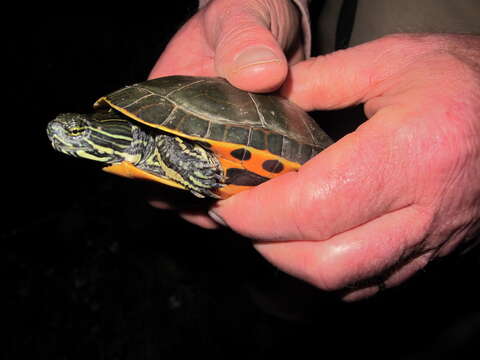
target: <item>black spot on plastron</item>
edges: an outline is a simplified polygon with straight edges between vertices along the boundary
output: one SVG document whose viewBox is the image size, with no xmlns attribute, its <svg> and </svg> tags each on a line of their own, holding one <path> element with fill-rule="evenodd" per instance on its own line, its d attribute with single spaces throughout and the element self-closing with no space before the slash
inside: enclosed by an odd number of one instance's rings
<svg viewBox="0 0 480 360">
<path fill-rule="evenodd" d="M 270 179 L 265 177 L 264 177 L 244 169 L 232 168 L 226 170 L 226 174 L 227 178 L 226 183 L 231 185 L 252 186 L 256 186 Z"/>
<path fill-rule="evenodd" d="M 265 170 L 272 173 L 280 173 L 284 168 L 283 164 L 278 160 L 267 160 L 263 162 L 262 167 Z"/>
<path fill-rule="evenodd" d="M 238 148 L 240 149 L 233 150 L 230 154 L 235 158 L 241 161 L 246 161 L 251 159 L 251 152 L 244 148 Z"/>
</svg>

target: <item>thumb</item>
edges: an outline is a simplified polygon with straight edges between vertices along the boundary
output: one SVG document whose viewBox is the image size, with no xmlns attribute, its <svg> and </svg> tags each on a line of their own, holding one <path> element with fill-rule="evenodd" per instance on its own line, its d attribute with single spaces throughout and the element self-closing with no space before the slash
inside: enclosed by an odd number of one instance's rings
<svg viewBox="0 0 480 360">
<path fill-rule="evenodd" d="M 205 9 L 205 25 L 206 37 L 214 51 L 215 68 L 217 73 L 225 78 L 235 86 L 244 90 L 256 92 L 267 92 L 275 90 L 284 82 L 288 71 L 288 62 L 284 54 L 284 47 L 289 46 L 291 34 L 286 39 L 284 34 L 298 33 L 298 20 L 295 16 L 294 9 L 269 9 L 268 6 L 256 7 L 248 3 L 232 1 L 224 1 L 215 6 L 210 6 Z M 286 26 L 290 28 L 276 36 L 271 32 L 272 21 L 281 22 L 280 27 Z M 289 2 L 285 2 L 285 6 L 292 6 Z"/>
</svg>

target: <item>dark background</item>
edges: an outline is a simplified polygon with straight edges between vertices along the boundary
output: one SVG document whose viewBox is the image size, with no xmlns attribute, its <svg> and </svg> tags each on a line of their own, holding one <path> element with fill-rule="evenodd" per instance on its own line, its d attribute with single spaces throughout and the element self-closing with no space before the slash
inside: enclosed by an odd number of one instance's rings
<svg viewBox="0 0 480 360">
<path fill-rule="evenodd" d="M 6 30 L 4 84 L 7 95 L 3 103 L 2 164 L 3 213 L 1 223 L 2 305 L 2 359 L 156 359 L 162 356 L 179 357 L 193 353 L 199 355 L 246 356 L 304 355 L 313 350 L 316 357 L 345 356 L 351 353 L 359 357 L 399 359 L 434 359 L 465 358 L 478 344 L 474 340 L 480 329 L 478 278 L 480 262 L 478 252 L 455 255 L 431 265 L 406 284 L 369 300 L 352 304 L 342 303 L 335 294 L 325 294 L 279 272 L 257 255 L 248 241 L 227 230 L 207 231 L 186 223 L 174 214 L 149 207 L 144 199 L 152 192 L 151 186 L 102 173 L 93 163 L 64 157 L 51 149 L 45 131 L 46 123 L 60 112 L 71 111 L 86 112 L 97 98 L 122 86 L 145 79 L 168 40 L 196 10 L 196 1 L 176 1 L 176 8 L 168 10 L 132 10 L 133 3 L 121 15 L 49 16 L 28 17 L 11 13 L 15 26 Z M 340 136 L 334 113 L 319 113 L 324 128 L 336 139 Z"/>
</svg>

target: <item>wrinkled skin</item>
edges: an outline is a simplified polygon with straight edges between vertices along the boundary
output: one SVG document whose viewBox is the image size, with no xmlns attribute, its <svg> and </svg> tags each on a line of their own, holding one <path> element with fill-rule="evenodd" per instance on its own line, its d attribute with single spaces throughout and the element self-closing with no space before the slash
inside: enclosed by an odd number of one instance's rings
<svg viewBox="0 0 480 360">
<path fill-rule="evenodd" d="M 283 2 L 263 1 L 246 1 L 237 6 L 231 1 L 218 0 L 192 18 L 176 35 L 152 72 L 152 78 L 177 72 L 184 73 L 224 76 L 236 86 L 253 91 L 271 90 L 282 84 L 281 93 L 305 109 L 338 109 L 363 102 L 368 121 L 305 164 L 298 173 L 290 173 L 215 204 L 210 210 L 210 218 L 206 213 L 177 209 L 184 218 L 206 228 L 218 227 L 213 219 L 254 240 L 255 248 L 277 267 L 324 290 L 342 290 L 347 301 L 374 295 L 380 288 L 396 286 L 410 277 L 436 257 L 448 254 L 461 243 L 473 242 L 480 227 L 480 36 L 422 34 L 401 34 L 388 36 L 353 48 L 299 62 L 298 47 L 286 80 L 288 61 L 279 54 L 299 41 L 287 41 L 271 28 L 285 28 L 284 34 L 298 26 L 298 14 Z M 236 69 L 233 60 L 247 47 L 252 45 L 270 48 L 280 61 L 256 63 Z M 192 47 L 192 41 L 185 43 L 188 32 L 201 29 L 196 57 L 191 57 L 189 65 L 176 62 L 185 45 Z M 175 208 L 170 202 L 160 199 L 151 203 L 161 208 Z M 218 21 L 209 16 L 210 12 L 225 14 Z M 272 3 L 283 4 L 284 10 L 272 9 Z M 228 21 L 230 16 L 237 16 L 236 21 Z M 254 3 L 254 12 L 248 7 Z"/>
</svg>

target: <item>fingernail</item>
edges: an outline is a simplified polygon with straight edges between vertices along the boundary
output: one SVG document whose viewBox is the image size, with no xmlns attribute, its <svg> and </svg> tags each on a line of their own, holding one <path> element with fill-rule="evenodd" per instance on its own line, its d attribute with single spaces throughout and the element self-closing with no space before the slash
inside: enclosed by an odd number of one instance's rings
<svg viewBox="0 0 480 360">
<path fill-rule="evenodd" d="M 239 54 L 235 59 L 235 63 L 238 67 L 237 71 L 250 66 L 261 64 L 273 62 L 278 62 L 282 61 L 269 49 L 264 47 L 260 47 L 252 47 L 248 48 Z"/>
<path fill-rule="evenodd" d="M 226 222 L 224 221 L 222 217 L 221 217 L 216 213 L 212 210 L 210 210 L 209 212 L 208 210 L 208 215 L 217 223 L 223 226 L 228 226 Z"/>
</svg>

